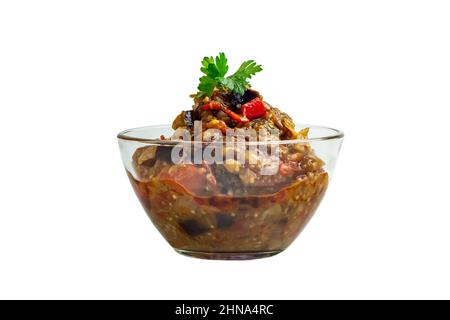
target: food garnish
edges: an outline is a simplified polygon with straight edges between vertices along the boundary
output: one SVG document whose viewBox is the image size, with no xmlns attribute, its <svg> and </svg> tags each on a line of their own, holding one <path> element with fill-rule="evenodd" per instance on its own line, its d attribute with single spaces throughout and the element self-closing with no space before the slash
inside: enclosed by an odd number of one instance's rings
<svg viewBox="0 0 450 320">
<path fill-rule="evenodd" d="M 204 57 L 202 61 L 202 66 L 200 70 L 205 74 L 199 79 L 200 83 L 198 86 L 198 97 L 202 97 L 204 96 L 211 97 L 212 94 L 215 88 L 228 90 L 238 95 L 242 96 L 250 86 L 250 85 L 247 79 L 251 79 L 253 75 L 263 70 L 262 67 L 253 60 L 248 60 L 242 63 L 238 70 L 233 75 L 226 77 L 226 75 L 229 69 L 227 59 L 224 53 L 220 53 L 215 58 L 211 57 Z"/>
</svg>

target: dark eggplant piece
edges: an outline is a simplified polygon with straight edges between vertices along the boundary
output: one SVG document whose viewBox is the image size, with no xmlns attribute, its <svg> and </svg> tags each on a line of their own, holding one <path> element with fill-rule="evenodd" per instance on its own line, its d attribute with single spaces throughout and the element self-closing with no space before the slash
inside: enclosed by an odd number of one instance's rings
<svg viewBox="0 0 450 320">
<path fill-rule="evenodd" d="M 209 229 L 200 223 L 195 219 L 189 219 L 179 222 L 180 227 L 189 235 L 192 236 L 197 236 L 203 234 Z"/>
<path fill-rule="evenodd" d="M 184 121 L 185 125 L 192 129 L 194 126 L 194 112 L 191 110 L 187 110 L 189 111 L 184 111 Z"/>
<path fill-rule="evenodd" d="M 244 104 L 258 97 L 260 97 L 260 93 L 258 91 L 250 89 L 247 89 L 242 97 L 242 104 Z"/>
<path fill-rule="evenodd" d="M 194 125 L 194 121 L 196 120 L 196 115 L 193 110 L 189 110 L 185 111 L 182 111 L 175 119 L 172 124 L 172 128 L 175 130 L 178 128 L 183 127 L 187 127 L 191 129 L 192 129 Z"/>
</svg>

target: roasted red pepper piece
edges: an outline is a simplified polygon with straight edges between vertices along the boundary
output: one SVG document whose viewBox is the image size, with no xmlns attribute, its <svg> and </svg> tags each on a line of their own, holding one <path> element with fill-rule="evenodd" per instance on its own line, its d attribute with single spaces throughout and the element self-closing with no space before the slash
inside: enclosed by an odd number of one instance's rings
<svg viewBox="0 0 450 320">
<path fill-rule="evenodd" d="M 253 119 L 260 118 L 266 116 L 267 111 L 262 100 L 258 97 L 244 104 L 241 109 L 242 111 L 242 115 L 237 114 L 224 106 L 220 103 L 215 101 L 212 101 L 202 106 L 202 110 L 221 110 L 227 114 L 232 119 L 238 122 L 246 123 Z"/>
<path fill-rule="evenodd" d="M 265 116 L 267 112 L 263 102 L 259 97 L 256 98 L 246 103 L 242 106 L 242 112 L 243 116 L 250 120 L 263 117 Z"/>
<path fill-rule="evenodd" d="M 249 122 L 249 119 L 244 115 L 242 116 L 232 111 L 224 106 L 220 103 L 215 101 L 212 101 L 200 107 L 204 110 L 220 110 L 227 114 L 230 118 L 238 122 L 242 122 L 244 123 Z"/>
<path fill-rule="evenodd" d="M 162 182 L 171 186 L 175 190 L 181 193 L 188 193 L 196 195 L 203 195 L 208 194 L 209 191 L 205 188 L 208 184 L 207 175 L 207 170 L 204 168 L 198 167 L 194 165 L 187 164 L 183 165 L 179 165 L 171 167 L 171 169 L 167 171 L 163 171 L 158 175 L 158 179 Z"/>
<path fill-rule="evenodd" d="M 242 116 L 234 112 L 227 108 L 223 108 L 222 111 L 226 113 L 228 115 L 234 120 L 238 122 L 246 123 L 250 121 L 249 120 L 245 115 Z"/>
</svg>

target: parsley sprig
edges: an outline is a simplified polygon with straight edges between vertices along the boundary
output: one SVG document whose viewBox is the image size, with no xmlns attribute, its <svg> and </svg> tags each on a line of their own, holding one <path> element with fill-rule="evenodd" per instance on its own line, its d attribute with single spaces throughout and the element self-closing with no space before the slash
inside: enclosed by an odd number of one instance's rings
<svg viewBox="0 0 450 320">
<path fill-rule="evenodd" d="M 246 60 L 233 75 L 226 77 L 229 68 L 228 66 L 227 59 L 224 53 L 220 53 L 215 58 L 211 57 L 205 57 L 202 61 L 201 71 L 204 75 L 200 78 L 200 82 L 198 86 L 198 97 L 207 96 L 210 98 L 215 88 L 222 88 L 231 91 L 237 95 L 242 96 L 250 86 L 248 80 L 258 72 L 262 71 L 262 67 L 253 60 Z"/>
</svg>

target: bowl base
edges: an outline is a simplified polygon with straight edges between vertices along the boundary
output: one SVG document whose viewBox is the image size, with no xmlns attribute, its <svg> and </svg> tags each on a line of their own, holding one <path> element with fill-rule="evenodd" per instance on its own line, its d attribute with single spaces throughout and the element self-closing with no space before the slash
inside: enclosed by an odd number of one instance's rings
<svg viewBox="0 0 450 320">
<path fill-rule="evenodd" d="M 196 258 L 214 260 L 249 260 L 270 257 L 282 252 L 283 250 L 268 251 L 256 252 L 209 252 L 193 251 L 181 249 L 176 249 L 175 247 L 175 251 L 183 255 Z"/>
</svg>

